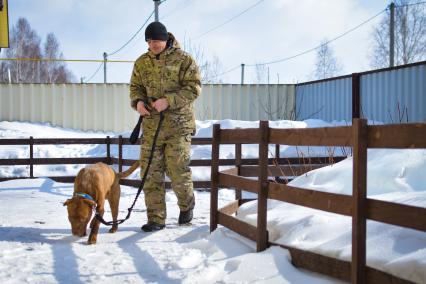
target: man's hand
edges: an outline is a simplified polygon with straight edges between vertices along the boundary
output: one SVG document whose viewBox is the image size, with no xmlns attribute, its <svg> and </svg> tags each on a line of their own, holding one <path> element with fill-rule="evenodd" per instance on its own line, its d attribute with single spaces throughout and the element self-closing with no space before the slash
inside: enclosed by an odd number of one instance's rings
<svg viewBox="0 0 426 284">
<path fill-rule="evenodd" d="M 137 106 L 136 104 L 136 109 L 139 114 L 144 117 L 145 116 L 150 116 L 150 112 L 145 108 L 145 105 L 143 101 L 138 101 Z"/>
<path fill-rule="evenodd" d="M 156 109 L 159 112 L 161 112 L 165 110 L 169 107 L 169 104 L 166 98 L 161 98 L 152 103 L 152 107 Z"/>
</svg>

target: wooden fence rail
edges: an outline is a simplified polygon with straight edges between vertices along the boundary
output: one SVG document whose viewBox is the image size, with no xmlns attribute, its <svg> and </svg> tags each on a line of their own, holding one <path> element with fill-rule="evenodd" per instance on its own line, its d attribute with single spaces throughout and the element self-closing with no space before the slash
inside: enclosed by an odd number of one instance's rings
<svg viewBox="0 0 426 284">
<path fill-rule="evenodd" d="M 328 128 L 286 129 L 270 129 L 267 121 L 261 121 L 259 129 L 250 129 L 245 132 L 239 130 L 221 129 L 219 124 L 214 125 L 213 132 L 211 179 L 211 203 L 210 230 L 213 231 L 220 224 L 256 242 L 258 251 L 262 251 L 270 245 L 278 245 L 268 241 L 267 220 L 267 198 L 352 217 L 352 261 L 348 262 L 291 247 L 283 246 L 290 251 L 294 265 L 355 283 L 411 283 L 405 280 L 366 266 L 366 223 L 367 219 L 422 231 L 426 231 L 426 208 L 412 206 L 367 198 L 367 148 L 426 148 L 426 123 L 394 125 L 368 126 L 365 119 L 354 119 L 352 126 Z M 282 170 L 283 165 L 271 165 L 268 160 L 268 144 L 285 145 L 326 146 L 338 146 L 353 147 L 353 191 L 352 196 L 318 191 L 295 187 L 270 181 L 269 177 Z M 257 167 L 243 165 L 239 159 L 235 159 L 235 168 L 219 172 L 219 150 L 222 143 L 246 144 L 259 143 L 259 162 Z M 248 201 L 241 198 L 241 190 L 257 193 L 257 227 L 235 218 L 232 214 L 236 213 L 240 205 Z M 218 210 L 218 187 L 227 187 L 236 188 L 236 200 Z M 310 168 L 304 167 L 299 173 L 307 172 Z M 291 173 L 286 169 L 285 173 Z"/>
<path fill-rule="evenodd" d="M 119 171 L 123 171 L 123 166 L 131 166 L 136 160 L 123 158 L 123 147 L 132 145 L 128 139 L 121 136 L 114 138 L 108 136 L 104 138 L 41 138 L 35 139 L 31 137 L 27 139 L 0 139 L 0 146 L 11 145 L 24 145 L 29 146 L 30 152 L 29 158 L 9 159 L 0 159 L 0 166 L 29 166 L 29 176 L 25 177 L 0 177 L 0 181 L 14 179 L 35 178 L 34 171 L 34 167 L 38 165 L 69 164 L 91 164 L 101 162 L 112 165 L 117 165 Z M 59 145 L 61 144 L 69 145 L 76 144 L 85 144 L 106 145 L 106 156 L 102 157 L 57 158 L 34 158 L 34 145 Z M 269 164 L 277 163 L 286 164 L 282 169 L 282 173 L 288 175 L 291 165 L 295 175 L 311 169 L 323 166 L 330 163 L 344 159 L 344 157 L 313 157 L 308 159 L 294 158 L 280 158 L 279 153 L 280 147 L 276 144 L 276 157 L 267 159 Z M 245 165 L 254 166 L 258 165 L 258 159 L 254 158 L 242 158 L 241 151 L 241 144 L 235 145 L 236 159 L 219 159 L 219 166 Z M 193 159 L 190 163 L 190 167 L 211 167 L 211 159 Z M 192 138 L 192 145 L 212 145 L 212 138 Z M 73 182 L 76 176 L 50 176 L 51 179 L 61 182 Z M 203 189 L 207 189 L 211 187 L 211 181 L 194 181 L 194 188 Z M 140 183 L 140 179 L 122 179 L 120 184 L 138 187 Z M 118 147 L 118 157 L 111 156 L 111 146 Z M 247 171 L 257 170 L 254 168 L 245 168 L 243 174 Z M 167 182 L 165 187 L 170 188 L 172 183 Z M 139 145 L 140 141 L 134 145 Z M 277 176 L 281 174 L 277 172 Z"/>
</svg>

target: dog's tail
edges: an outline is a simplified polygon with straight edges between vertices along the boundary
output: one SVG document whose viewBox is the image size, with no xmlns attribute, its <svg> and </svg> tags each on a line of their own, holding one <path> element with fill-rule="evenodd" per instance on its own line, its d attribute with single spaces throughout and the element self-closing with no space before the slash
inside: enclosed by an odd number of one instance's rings
<svg viewBox="0 0 426 284">
<path fill-rule="evenodd" d="M 121 172 L 117 173 L 118 180 L 119 179 L 125 178 L 127 177 L 135 171 L 140 165 L 140 161 L 137 161 L 133 163 L 130 168 L 123 172 Z"/>
</svg>

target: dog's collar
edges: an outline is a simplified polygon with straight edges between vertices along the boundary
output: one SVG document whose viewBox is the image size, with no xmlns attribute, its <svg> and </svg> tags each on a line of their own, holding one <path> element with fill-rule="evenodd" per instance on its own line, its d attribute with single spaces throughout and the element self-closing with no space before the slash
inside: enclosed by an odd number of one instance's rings
<svg viewBox="0 0 426 284">
<path fill-rule="evenodd" d="M 82 193 L 78 192 L 73 194 L 75 195 L 73 196 L 78 196 L 92 201 L 96 201 L 88 194 L 86 193 Z"/>
</svg>

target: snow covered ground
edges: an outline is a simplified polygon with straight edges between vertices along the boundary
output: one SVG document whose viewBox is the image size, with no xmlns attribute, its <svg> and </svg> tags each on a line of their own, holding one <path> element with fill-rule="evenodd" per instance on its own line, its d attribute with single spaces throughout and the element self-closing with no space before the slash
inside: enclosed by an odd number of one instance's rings
<svg viewBox="0 0 426 284">
<path fill-rule="evenodd" d="M 72 184 L 61 184 L 45 178 L 32 180 L 13 180 L 0 183 L 0 283 L 88 283 L 102 281 L 113 283 L 320 283 L 340 283 L 340 281 L 295 268 L 291 265 L 288 251 L 277 247 L 272 247 L 261 253 L 256 253 L 254 243 L 221 226 L 213 233 L 209 234 L 209 192 L 196 192 L 195 218 L 191 226 L 177 226 L 178 210 L 176 198 L 172 192 L 167 193 L 168 216 L 165 230 L 153 233 L 143 233 L 139 228 L 147 220 L 142 194 L 130 219 L 121 225 L 117 233 L 109 234 L 106 226 L 101 226 L 97 244 L 93 246 L 86 245 L 86 238 L 74 238 L 71 234 L 65 208 L 61 203 L 72 195 Z M 350 260 L 351 218 L 276 201 L 268 201 L 268 227 L 271 241 L 314 251 L 325 255 Z M 368 196 L 372 198 L 426 207 L 426 150 L 368 150 Z M 367 247 L 368 265 L 417 283 L 426 283 L 426 233 L 369 221 Z M 337 164 L 313 171 L 292 181 L 291 185 L 324 191 L 351 194 L 352 170 L 352 160 L 349 158 Z M 55 137 L 96 137 L 115 136 L 119 133 L 90 133 L 38 124 L 2 121 L 0 125 L 0 138 Z M 35 147 L 35 157 L 76 157 L 105 155 L 105 147 L 94 145 L 51 145 Z M 35 176 L 76 174 L 80 166 L 68 165 L 35 167 Z M 310 127 L 344 125 L 344 122 L 329 124 L 316 119 L 301 122 L 281 121 L 271 122 L 272 127 Z M 28 146 L 0 146 L 0 158 L 27 158 L 29 154 Z M 256 201 L 242 205 L 237 216 L 249 223 L 256 223 Z M 320 155 L 327 155 L 328 150 L 324 148 L 281 147 L 281 156 L 297 156 L 297 151 L 307 151 Z M 120 204 L 120 216 L 124 216 L 134 197 L 136 189 L 123 186 Z M 0 167 L 0 177 L 23 175 L 28 176 L 28 167 L 5 167 Z M 197 137 L 210 137 L 213 121 L 197 121 Z M 222 120 L 221 125 L 226 128 L 243 127 L 257 127 L 257 122 Z M 192 158 L 209 159 L 211 151 L 209 146 L 193 146 Z M 221 189 L 219 197 L 220 206 L 232 200 L 234 196 L 233 190 Z M 205 180 L 210 178 L 210 168 L 202 168 L 194 171 L 194 180 Z M 243 151 L 244 157 L 257 157 L 257 147 L 245 144 Z M 125 147 L 124 156 L 130 158 L 138 157 L 139 147 Z M 221 157 L 233 158 L 233 146 L 226 146 L 221 149 Z M 111 153 L 115 155 L 117 150 L 113 148 Z"/>
</svg>

